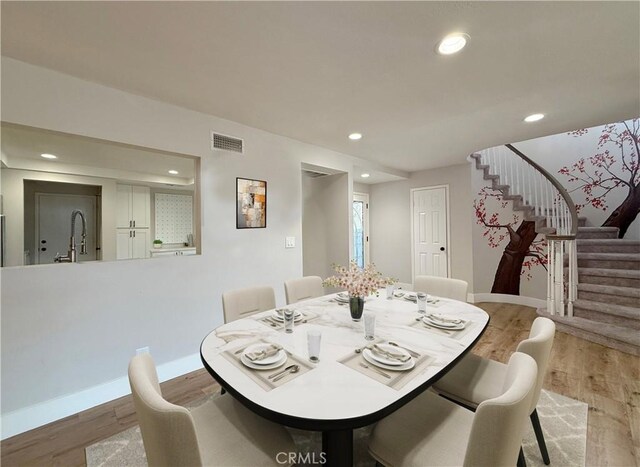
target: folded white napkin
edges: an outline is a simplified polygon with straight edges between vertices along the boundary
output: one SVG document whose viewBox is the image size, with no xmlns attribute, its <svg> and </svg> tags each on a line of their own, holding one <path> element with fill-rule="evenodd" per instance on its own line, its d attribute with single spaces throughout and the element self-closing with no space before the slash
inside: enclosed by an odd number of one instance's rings
<svg viewBox="0 0 640 467">
<path fill-rule="evenodd" d="M 440 314 L 429 314 L 428 316 L 430 320 L 451 324 L 460 324 L 464 321 L 463 320 L 456 318 L 449 318 Z"/>
<path fill-rule="evenodd" d="M 277 354 L 282 348 L 281 346 L 275 344 L 271 344 L 270 347 L 263 349 L 263 350 L 245 353 L 245 355 L 251 362 L 259 361 Z"/>
<path fill-rule="evenodd" d="M 378 354 L 378 355 L 403 362 L 408 362 L 411 358 L 411 356 L 406 354 L 402 352 L 384 349 L 380 347 L 376 344 L 374 344 L 371 349 L 373 352 Z"/>
</svg>

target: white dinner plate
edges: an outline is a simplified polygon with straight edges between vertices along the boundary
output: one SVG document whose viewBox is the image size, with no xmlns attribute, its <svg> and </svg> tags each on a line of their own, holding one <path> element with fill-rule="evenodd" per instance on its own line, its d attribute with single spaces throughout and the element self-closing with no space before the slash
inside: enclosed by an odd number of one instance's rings
<svg viewBox="0 0 640 467">
<path fill-rule="evenodd" d="M 370 356 L 377 361 L 383 364 L 391 366 L 399 366 L 405 364 L 410 360 L 402 361 L 387 357 L 371 349 L 365 349 L 370 352 Z M 411 358 L 411 356 L 405 349 L 401 349 L 397 347 L 386 344 L 376 344 L 381 349 L 387 351 L 391 353 L 400 353 L 407 357 Z"/>
<path fill-rule="evenodd" d="M 260 366 L 264 366 L 272 364 L 282 359 L 283 356 L 286 356 L 285 352 L 281 349 L 275 354 L 256 361 L 251 361 L 246 355 L 253 352 L 258 352 L 272 348 L 272 344 L 266 343 L 257 343 L 247 347 L 242 353 L 242 356 L 248 361 L 255 365 Z"/>
<path fill-rule="evenodd" d="M 380 368 L 392 371 L 404 371 L 412 369 L 415 365 L 415 359 L 411 358 L 408 362 L 398 365 L 390 366 L 392 365 L 386 365 L 374 359 L 370 350 L 366 349 L 362 353 L 363 357 L 367 362 Z"/>
<path fill-rule="evenodd" d="M 283 365 L 287 360 L 287 356 L 285 351 L 281 350 L 278 355 L 281 357 L 273 363 L 266 365 L 259 365 L 255 363 L 250 361 L 243 353 L 240 358 L 240 359 L 243 364 L 248 367 L 252 369 L 259 370 L 270 370 L 275 369 Z"/>
<path fill-rule="evenodd" d="M 284 322 L 284 317 L 274 310 L 273 315 L 272 313 L 272 318 L 280 322 Z M 294 311 L 294 322 L 298 322 L 303 319 L 303 315 L 298 311 Z"/>
<path fill-rule="evenodd" d="M 430 326 L 448 330 L 459 330 L 464 329 L 468 322 L 463 320 L 462 322 L 457 324 L 451 323 L 446 323 L 439 321 L 430 319 L 427 315 L 423 319 L 424 323 Z"/>
</svg>

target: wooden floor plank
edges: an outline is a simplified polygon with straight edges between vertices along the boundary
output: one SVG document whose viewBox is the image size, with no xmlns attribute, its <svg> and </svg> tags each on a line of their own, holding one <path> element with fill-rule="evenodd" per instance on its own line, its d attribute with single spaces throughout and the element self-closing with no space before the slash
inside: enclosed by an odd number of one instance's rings
<svg viewBox="0 0 640 467">
<path fill-rule="evenodd" d="M 590 403 L 587 440 L 587 466 L 640 467 L 638 457 L 640 450 L 640 358 L 604 347 L 557 331 L 547 374 L 544 381 L 543 388 Z M 1 462 L 3 466 L 85 466 L 85 447 L 135 425 L 137 421 L 131 397 L 127 396 L 2 441 L 1 446 Z M 520 340 L 525 338 L 536 315 L 534 308 L 496 303 L 484 303 L 479 305 L 491 315 L 489 327 L 473 351 L 480 356 L 506 362 Z M 161 384 L 164 396 L 172 402 L 182 405 L 195 401 L 220 389 L 207 372 L 202 369 Z"/>
</svg>

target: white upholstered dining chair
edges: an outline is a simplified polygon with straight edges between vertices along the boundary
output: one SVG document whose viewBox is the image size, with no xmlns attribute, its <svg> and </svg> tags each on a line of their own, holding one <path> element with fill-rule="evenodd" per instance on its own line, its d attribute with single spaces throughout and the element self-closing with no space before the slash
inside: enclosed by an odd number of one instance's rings
<svg viewBox="0 0 640 467">
<path fill-rule="evenodd" d="M 227 323 L 250 315 L 275 308 L 275 296 L 273 288 L 266 286 L 253 287 L 233 290 L 222 294 L 222 300 L 225 323 Z"/>
<path fill-rule="evenodd" d="M 287 304 L 293 304 L 303 300 L 320 297 L 320 296 L 324 295 L 324 290 L 322 278 L 318 276 L 306 276 L 301 278 L 291 279 L 284 282 L 286 300 Z"/>
<path fill-rule="evenodd" d="M 428 391 L 422 394 L 381 421 L 375 426 L 370 438 L 369 452 L 376 461 L 384 466 L 405 467 L 448 466 L 487 467 L 515 466 L 518 459 L 525 423 L 536 382 L 537 365 L 529 355 L 515 352 L 510 359 L 507 372 L 501 383 L 502 389 L 496 397 L 482 402 L 474 413 Z"/>
<path fill-rule="evenodd" d="M 456 300 L 467 302 L 467 297 L 468 283 L 462 280 L 442 277 L 422 275 L 415 276 L 414 285 L 414 291 L 419 292 L 423 292 L 446 298 L 450 298 Z"/>
<path fill-rule="evenodd" d="M 451 370 L 433 386 L 434 390 L 444 396 L 463 405 L 473 409 L 486 400 L 494 397 L 502 391 L 500 382 L 508 370 L 507 365 L 472 354 L 468 354 Z M 549 466 L 550 461 L 536 408 L 546 372 L 555 334 L 555 323 L 547 318 L 539 317 L 534 320 L 528 338 L 520 342 L 515 351 L 527 354 L 536 361 L 538 368 L 537 378 L 529 411 L 530 417 L 544 463 Z"/>
<path fill-rule="evenodd" d="M 149 354 L 141 354 L 132 358 L 128 371 L 130 384 L 148 463 L 151 467 L 160 466 L 172 467 L 179 466 L 196 467 L 201 466 L 280 465 L 275 461 L 278 452 L 296 452 L 290 434 L 283 428 L 251 412 L 229 395 L 210 400 L 191 410 L 168 402 L 162 397 L 154 362 Z"/>
</svg>

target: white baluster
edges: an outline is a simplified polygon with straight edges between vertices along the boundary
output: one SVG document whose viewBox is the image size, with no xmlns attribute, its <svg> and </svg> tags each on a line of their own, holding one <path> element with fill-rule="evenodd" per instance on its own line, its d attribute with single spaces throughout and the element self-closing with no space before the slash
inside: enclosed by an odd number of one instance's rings
<svg viewBox="0 0 640 467">
<path fill-rule="evenodd" d="M 556 270 L 555 265 L 555 240 L 549 240 L 549 246 L 548 244 L 549 252 L 548 279 L 548 301 L 547 308 L 549 313 L 553 315 L 555 314 L 555 274 Z"/>
<path fill-rule="evenodd" d="M 564 308 L 564 289 L 563 285 L 564 254 L 563 241 L 558 241 L 556 248 L 556 264 L 557 268 L 555 280 L 556 290 L 555 289 L 556 299 L 556 310 L 558 315 L 563 316 L 565 315 Z"/>
</svg>

